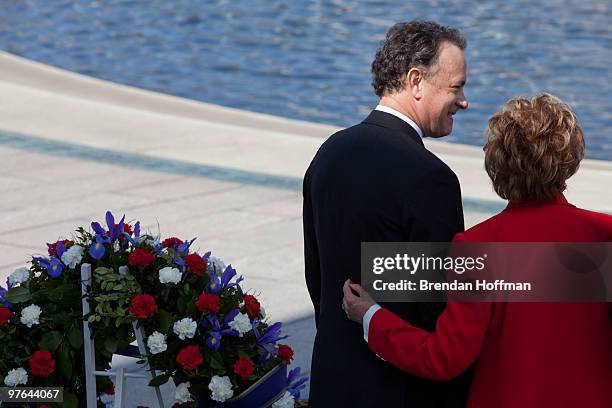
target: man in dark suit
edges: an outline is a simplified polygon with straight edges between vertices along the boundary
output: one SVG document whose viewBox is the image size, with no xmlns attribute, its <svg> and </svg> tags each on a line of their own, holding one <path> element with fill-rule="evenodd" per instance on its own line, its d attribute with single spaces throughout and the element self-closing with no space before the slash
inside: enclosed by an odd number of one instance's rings
<svg viewBox="0 0 612 408">
<path fill-rule="evenodd" d="M 454 113 L 468 106 L 463 90 L 466 80 L 466 64 L 463 54 L 467 42 L 458 30 L 429 22 L 416 21 L 394 25 L 379 48 L 372 66 L 373 86 L 380 99 L 379 105 L 362 123 L 334 134 L 322 145 L 306 172 L 303 185 L 304 205 L 303 209 L 306 281 L 314 307 L 317 330 L 313 354 L 309 405 L 314 408 L 337 407 L 465 407 L 468 385 L 465 377 L 450 383 L 430 381 L 403 373 L 369 351 L 361 326 L 347 319 L 342 308 L 342 287 L 347 278 L 359 283 L 361 242 L 450 241 L 454 234 L 464 229 L 460 188 L 457 178 L 451 169 L 423 146 L 422 136 L 441 137 L 451 133 Z M 443 304 L 391 303 L 384 306 L 416 326 L 432 331 Z"/>
</svg>

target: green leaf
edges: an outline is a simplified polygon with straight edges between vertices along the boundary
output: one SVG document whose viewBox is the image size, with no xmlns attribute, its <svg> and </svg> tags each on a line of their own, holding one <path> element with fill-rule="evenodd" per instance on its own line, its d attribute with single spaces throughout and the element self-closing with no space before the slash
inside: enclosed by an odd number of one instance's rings
<svg viewBox="0 0 612 408">
<path fill-rule="evenodd" d="M 112 354 L 113 352 L 114 354 L 117 349 L 117 339 L 113 337 L 107 337 L 104 342 L 104 347 L 108 352 Z"/>
<path fill-rule="evenodd" d="M 57 349 L 61 342 L 62 338 L 62 334 L 57 331 L 52 331 L 43 334 L 41 341 L 39 343 L 39 347 L 53 353 Z"/>
<path fill-rule="evenodd" d="M 77 397 L 73 394 L 69 392 L 64 391 L 63 396 L 63 400 L 62 407 L 65 408 L 78 408 L 79 403 Z"/>
<path fill-rule="evenodd" d="M 72 362 L 69 354 L 66 348 L 62 347 L 61 353 L 59 354 L 58 365 L 59 372 L 68 380 L 72 380 L 72 375 L 73 371 Z"/>
<path fill-rule="evenodd" d="M 57 302 L 62 299 L 63 295 L 62 287 L 61 286 L 57 288 L 49 293 L 49 300 L 52 302 Z"/>
<path fill-rule="evenodd" d="M 168 333 L 169 330 L 173 323 L 174 319 L 173 315 L 165 310 L 163 309 L 158 309 L 157 317 L 159 322 L 160 326 L 159 328 L 162 333 Z"/>
<path fill-rule="evenodd" d="M 94 272 L 95 274 L 100 275 L 104 275 L 108 274 L 112 272 L 109 268 L 101 267 L 99 267 L 94 270 Z"/>
<path fill-rule="evenodd" d="M 77 285 L 71 284 L 65 284 L 60 287 L 62 298 L 62 305 L 68 306 L 79 303 L 81 298 L 81 289 Z"/>
<path fill-rule="evenodd" d="M 48 303 L 49 291 L 48 289 L 42 289 L 35 291 L 32 295 L 32 299 L 34 303 L 39 304 L 44 303 L 44 304 Z"/>
<path fill-rule="evenodd" d="M 212 350 L 209 354 L 211 358 L 211 359 L 210 363 L 212 368 L 217 370 L 221 370 L 225 369 L 225 367 L 223 359 L 221 355 L 218 351 L 214 350 Z"/>
<path fill-rule="evenodd" d="M 166 375 L 157 376 L 150 381 L 148 385 L 153 387 L 160 386 L 164 384 L 169 381 L 170 376 L 166 374 Z"/>
<path fill-rule="evenodd" d="M 8 291 L 4 296 L 5 299 L 12 303 L 21 303 L 29 301 L 31 299 L 31 295 L 29 289 L 24 286 L 19 286 Z"/>
<path fill-rule="evenodd" d="M 177 307 L 179 311 L 181 314 L 185 314 L 187 307 L 187 303 L 189 299 L 189 297 L 182 296 L 178 299 L 177 303 Z"/>
<path fill-rule="evenodd" d="M 81 328 L 77 325 L 70 330 L 67 337 L 69 342 L 72 347 L 78 350 L 80 349 L 83 343 L 83 333 Z"/>
</svg>

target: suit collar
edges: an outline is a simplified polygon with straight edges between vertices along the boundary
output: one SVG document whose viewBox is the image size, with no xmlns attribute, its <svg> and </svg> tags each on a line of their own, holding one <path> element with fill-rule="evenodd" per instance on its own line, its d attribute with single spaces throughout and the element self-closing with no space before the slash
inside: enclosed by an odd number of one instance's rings
<svg viewBox="0 0 612 408">
<path fill-rule="evenodd" d="M 364 123 L 371 124 L 379 126 L 398 131 L 409 137 L 412 140 L 418 143 L 419 145 L 424 146 L 424 144 L 421 138 L 415 129 L 409 124 L 403 120 L 391 114 L 381 111 L 373 110 L 363 122 Z"/>
</svg>

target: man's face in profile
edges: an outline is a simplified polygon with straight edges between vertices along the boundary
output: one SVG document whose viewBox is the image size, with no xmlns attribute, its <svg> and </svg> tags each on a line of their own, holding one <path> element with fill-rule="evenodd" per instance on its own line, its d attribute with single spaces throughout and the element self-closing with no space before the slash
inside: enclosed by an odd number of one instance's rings
<svg viewBox="0 0 612 408">
<path fill-rule="evenodd" d="M 441 45 L 437 62 L 423 81 L 423 97 L 421 101 L 421 107 L 422 129 L 426 135 L 433 137 L 441 137 L 451 134 L 454 114 L 461 109 L 467 109 L 468 103 L 463 90 L 467 77 L 467 65 L 462 50 L 453 44 L 446 42 Z"/>
</svg>

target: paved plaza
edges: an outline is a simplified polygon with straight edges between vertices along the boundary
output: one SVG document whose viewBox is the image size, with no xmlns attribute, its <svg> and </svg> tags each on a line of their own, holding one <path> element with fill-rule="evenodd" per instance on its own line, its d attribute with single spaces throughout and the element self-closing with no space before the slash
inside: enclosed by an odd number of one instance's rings
<svg viewBox="0 0 612 408">
<path fill-rule="evenodd" d="M 129 221 L 139 220 L 144 230 L 185 239 L 197 237 L 195 248 L 212 252 L 245 276 L 244 287 L 257 293 L 271 319 L 284 321 L 297 355 L 296 362 L 308 374 L 314 329 L 312 310 L 303 275 L 301 203 L 301 177 L 318 147 L 336 128 L 240 111 L 153 93 L 84 77 L 0 53 L 0 245 L 0 278 L 3 283 L 15 267 L 23 266 L 33 255 L 46 252 L 45 243 L 68 237 L 77 226 L 88 226 L 92 220 L 103 221 L 107 209 Z M 428 141 L 429 146 L 456 171 L 462 183 L 467 227 L 480 222 L 505 206 L 492 192 L 482 165 L 482 153 L 479 148 Z M 611 181 L 612 165 L 606 162 L 586 161 L 577 177 L 570 182 L 568 199 L 585 208 L 612 212 L 612 190 L 604 188 Z M 129 394 L 128 406 L 153 405 L 153 393 L 139 386 L 139 392 Z"/>
</svg>

